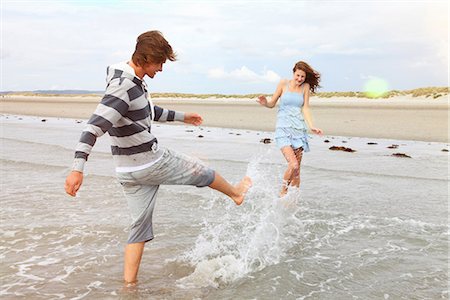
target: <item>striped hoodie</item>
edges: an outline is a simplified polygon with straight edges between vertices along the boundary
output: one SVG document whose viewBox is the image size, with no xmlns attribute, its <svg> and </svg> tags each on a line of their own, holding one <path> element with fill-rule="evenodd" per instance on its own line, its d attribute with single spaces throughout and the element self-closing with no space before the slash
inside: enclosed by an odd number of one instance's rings
<svg viewBox="0 0 450 300">
<path fill-rule="evenodd" d="M 151 165 L 161 157 L 164 152 L 158 146 L 157 138 L 151 133 L 151 120 L 160 122 L 171 121 L 184 121 L 184 113 L 165 109 L 158 106 L 153 106 L 148 94 L 145 82 L 136 76 L 132 67 L 124 62 L 107 67 L 107 85 L 105 94 L 83 131 L 75 150 L 75 157 L 72 170 L 83 172 L 84 166 L 97 138 L 108 132 L 111 142 L 111 150 L 117 172 L 130 172 L 143 169 Z"/>
</svg>

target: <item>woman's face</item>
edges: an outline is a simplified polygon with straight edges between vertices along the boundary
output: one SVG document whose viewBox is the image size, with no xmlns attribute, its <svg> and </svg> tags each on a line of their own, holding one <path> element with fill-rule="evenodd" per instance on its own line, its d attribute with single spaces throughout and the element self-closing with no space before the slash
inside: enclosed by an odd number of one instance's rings
<svg viewBox="0 0 450 300">
<path fill-rule="evenodd" d="M 306 74 L 303 70 L 297 69 L 293 74 L 293 78 L 294 82 L 296 85 L 300 85 L 304 82 L 306 78 Z"/>
</svg>

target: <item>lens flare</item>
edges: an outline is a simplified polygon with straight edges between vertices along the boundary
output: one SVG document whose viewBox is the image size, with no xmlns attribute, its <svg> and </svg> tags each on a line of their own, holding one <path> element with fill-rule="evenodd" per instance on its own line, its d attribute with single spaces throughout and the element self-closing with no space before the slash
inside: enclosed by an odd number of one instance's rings
<svg viewBox="0 0 450 300">
<path fill-rule="evenodd" d="M 371 78 L 370 80 L 366 82 L 364 89 L 364 92 L 367 97 L 372 98 L 378 98 L 384 96 L 388 91 L 388 85 L 386 81 L 382 79 L 378 78 Z"/>
</svg>

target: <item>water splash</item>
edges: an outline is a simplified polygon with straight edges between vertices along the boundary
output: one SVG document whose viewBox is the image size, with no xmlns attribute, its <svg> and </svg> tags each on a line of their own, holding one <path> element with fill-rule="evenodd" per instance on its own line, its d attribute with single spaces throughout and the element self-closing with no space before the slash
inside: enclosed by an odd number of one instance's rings
<svg viewBox="0 0 450 300">
<path fill-rule="evenodd" d="M 295 236 L 291 235 L 289 227 L 296 224 L 298 220 L 295 216 L 298 209 L 297 203 L 299 196 L 298 190 L 291 192 L 281 199 L 278 197 L 279 183 L 277 179 L 281 178 L 281 174 L 274 173 L 273 168 L 267 162 L 271 155 L 270 150 L 265 153 L 260 154 L 251 160 L 248 166 L 247 173 L 253 180 L 253 185 L 247 195 L 244 205 L 237 210 L 235 206 L 229 208 L 214 223 L 205 221 L 204 231 L 199 235 L 193 248 L 182 254 L 177 260 L 191 265 L 194 269 L 193 273 L 186 277 L 179 279 L 178 283 L 180 287 L 199 287 L 210 286 L 217 287 L 223 284 L 227 284 L 245 276 L 250 273 L 259 271 L 268 266 L 279 263 L 286 253 L 295 243 Z"/>
</svg>

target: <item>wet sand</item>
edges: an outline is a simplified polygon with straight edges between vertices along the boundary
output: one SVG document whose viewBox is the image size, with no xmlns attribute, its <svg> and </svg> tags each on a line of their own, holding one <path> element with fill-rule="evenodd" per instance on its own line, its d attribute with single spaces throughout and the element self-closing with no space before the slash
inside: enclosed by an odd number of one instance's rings
<svg viewBox="0 0 450 300">
<path fill-rule="evenodd" d="M 387 99 L 367 99 L 347 98 L 325 99 L 315 97 L 310 99 L 315 126 L 321 128 L 328 135 L 411 140 L 442 142 L 448 142 L 449 114 L 448 96 L 437 99 L 402 97 Z M 215 127 L 248 129 L 266 131 L 274 131 L 277 109 L 269 109 L 259 106 L 254 99 L 166 99 L 158 98 L 153 99 L 154 103 L 163 107 L 179 111 L 196 112 L 202 115 L 204 119 L 204 126 Z M 102 97 L 63 96 L 53 97 L 19 96 L 7 96 L 0 99 L 0 113 L 30 115 L 45 117 L 58 117 L 88 119 Z"/>
</svg>

